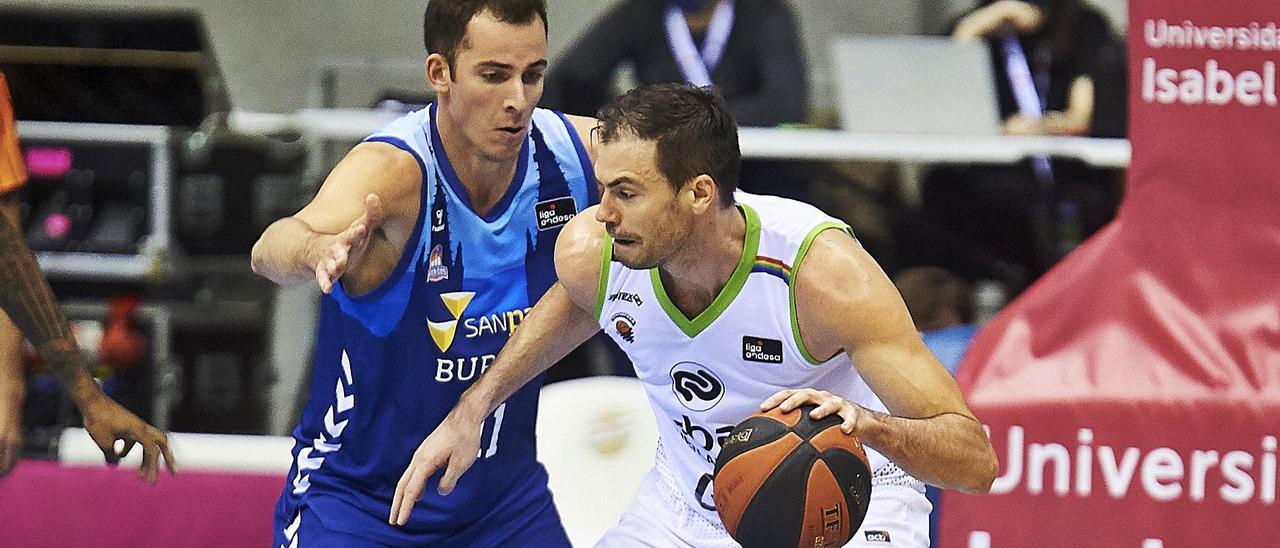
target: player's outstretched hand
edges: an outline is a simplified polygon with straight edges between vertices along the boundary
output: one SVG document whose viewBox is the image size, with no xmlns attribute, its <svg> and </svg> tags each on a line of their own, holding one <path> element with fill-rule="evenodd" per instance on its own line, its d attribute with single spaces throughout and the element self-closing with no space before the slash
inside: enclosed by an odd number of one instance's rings
<svg viewBox="0 0 1280 548">
<path fill-rule="evenodd" d="M 412 509 L 423 493 L 428 479 L 443 467 L 444 473 L 439 482 L 438 491 L 441 495 L 447 495 L 453 490 L 459 477 L 471 466 L 478 456 L 483 425 L 483 421 L 474 421 L 459 417 L 456 411 L 449 414 L 441 424 L 426 438 L 415 452 L 410 464 L 398 482 L 391 507 L 389 524 L 400 526 L 407 523 Z"/>
<path fill-rule="evenodd" d="M 169 446 L 167 435 L 155 428 L 121 406 L 104 394 L 99 394 L 81 406 L 84 426 L 90 436 L 102 451 L 107 462 L 114 464 L 127 455 L 136 443 L 142 445 L 143 457 L 138 477 L 150 484 L 155 484 L 159 470 L 159 460 L 162 455 L 170 474 L 176 473 L 177 465 Z M 115 440 L 123 440 L 124 444 L 123 449 L 117 453 L 114 448 Z"/>
<path fill-rule="evenodd" d="M 375 194 L 368 194 L 365 199 L 365 212 L 344 230 L 338 234 L 320 236 L 312 245 L 313 261 L 317 283 L 325 294 L 331 293 L 334 284 L 346 271 L 351 266 L 358 263 L 368 246 L 370 236 L 385 219 L 381 199 Z"/>
<path fill-rule="evenodd" d="M 763 402 L 760 407 L 762 412 L 767 411 L 776 407 L 785 413 L 807 404 L 816 404 L 816 408 L 810 412 L 811 418 L 816 420 L 821 419 L 834 413 L 842 418 L 841 430 L 846 434 L 857 434 L 859 423 L 865 413 L 870 413 L 866 409 L 829 392 L 808 388 L 803 389 L 787 389 L 779 391 Z"/>
</svg>

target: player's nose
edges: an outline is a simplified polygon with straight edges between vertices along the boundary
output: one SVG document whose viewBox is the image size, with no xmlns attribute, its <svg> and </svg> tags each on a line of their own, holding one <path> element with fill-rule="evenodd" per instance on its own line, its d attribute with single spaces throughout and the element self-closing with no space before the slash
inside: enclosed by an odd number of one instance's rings
<svg viewBox="0 0 1280 548">
<path fill-rule="evenodd" d="M 525 107 L 528 94 L 522 82 L 518 79 L 513 79 L 514 84 L 509 86 L 504 103 L 504 108 L 509 111 L 522 111 Z"/>
<path fill-rule="evenodd" d="M 607 225 L 616 225 L 618 216 L 616 211 L 612 207 L 610 198 L 604 197 L 596 210 L 595 217 L 596 220 Z"/>
</svg>

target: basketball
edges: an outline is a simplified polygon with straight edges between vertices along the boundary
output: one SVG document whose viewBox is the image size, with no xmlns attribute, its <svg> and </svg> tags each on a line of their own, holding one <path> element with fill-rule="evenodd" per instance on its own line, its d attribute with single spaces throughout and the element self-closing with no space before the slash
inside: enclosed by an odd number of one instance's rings
<svg viewBox="0 0 1280 548">
<path fill-rule="evenodd" d="M 819 420 L 810 419 L 809 413 L 817 406 L 807 405 L 785 414 L 777 408 L 753 415 L 736 426 L 726 440 L 717 459 L 713 484 L 715 505 L 729 534 L 746 548 L 788 546 L 817 547 L 842 545 L 849 541 L 864 519 L 871 496 L 871 474 L 866 455 L 858 439 L 839 430 L 842 418 L 834 414 Z"/>
</svg>

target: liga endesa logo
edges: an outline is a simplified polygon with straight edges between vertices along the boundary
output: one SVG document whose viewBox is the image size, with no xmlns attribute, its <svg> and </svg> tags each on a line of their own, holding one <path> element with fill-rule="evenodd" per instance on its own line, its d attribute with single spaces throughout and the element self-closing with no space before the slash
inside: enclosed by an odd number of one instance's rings
<svg viewBox="0 0 1280 548">
<path fill-rule="evenodd" d="M 1216 499 L 1235 505 L 1257 503 L 1275 505 L 1277 486 L 1277 437 L 1263 434 L 1255 447 L 1178 450 L 1167 447 L 1142 448 L 1123 445 L 1123 438 L 1115 439 L 1116 445 L 1095 442 L 1093 429 L 1079 428 L 1073 447 L 1047 440 L 1031 441 L 1023 426 L 1013 425 L 1008 428 L 1003 452 L 998 450 L 1003 474 L 994 481 L 990 492 L 994 495 L 1023 493 L 1039 495 L 1091 497 L 1096 492 L 1118 499 L 1132 493 L 1141 493 L 1155 501 L 1166 502 L 1182 499 L 1197 502 Z M 991 433 L 993 441 L 998 440 L 1001 432 Z"/>
</svg>

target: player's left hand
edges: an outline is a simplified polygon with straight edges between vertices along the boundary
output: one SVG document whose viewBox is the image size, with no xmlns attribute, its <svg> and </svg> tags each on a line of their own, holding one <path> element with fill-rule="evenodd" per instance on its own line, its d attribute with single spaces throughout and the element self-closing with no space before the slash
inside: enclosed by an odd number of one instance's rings
<svg viewBox="0 0 1280 548">
<path fill-rule="evenodd" d="M 398 482 L 391 507 L 389 524 L 400 526 L 406 524 L 414 506 L 421 496 L 430 477 L 443 467 L 444 471 L 438 486 L 439 495 L 447 495 L 453 490 L 459 477 L 471 466 L 478 456 L 483 425 L 483 421 L 473 421 L 460 417 L 456 411 L 449 414 L 433 432 L 426 438 L 415 452 L 410 464 Z"/>
<path fill-rule="evenodd" d="M 140 479 L 154 485 L 159 472 L 161 456 L 171 475 L 177 472 L 177 464 L 170 449 L 167 435 L 144 421 L 105 395 L 98 393 L 93 397 L 80 405 L 85 429 L 103 453 L 107 462 L 114 464 L 127 455 L 135 444 L 141 445 L 143 456 L 139 474 Z M 124 440 L 123 450 L 117 452 L 114 447 L 116 440 Z"/>
<path fill-rule="evenodd" d="M 811 418 L 817 420 L 835 414 L 842 418 L 841 430 L 846 434 L 856 434 L 865 414 L 871 413 L 864 408 L 830 392 L 807 388 L 803 389 L 787 389 L 779 391 L 762 403 L 760 407 L 762 412 L 777 408 L 784 412 L 789 412 L 803 405 L 810 404 L 818 405 L 810 413 Z"/>
</svg>

